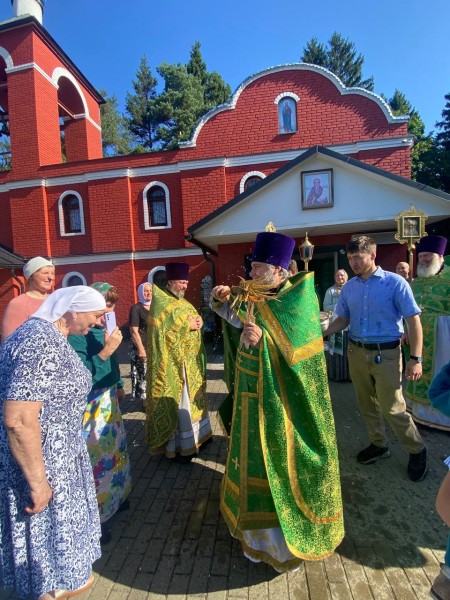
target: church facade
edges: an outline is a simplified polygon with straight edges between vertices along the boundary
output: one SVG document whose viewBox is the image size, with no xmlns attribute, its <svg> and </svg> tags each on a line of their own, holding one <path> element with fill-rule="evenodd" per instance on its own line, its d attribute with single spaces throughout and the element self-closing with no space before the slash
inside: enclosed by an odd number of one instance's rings
<svg viewBox="0 0 450 600">
<path fill-rule="evenodd" d="M 119 288 L 118 322 L 126 323 L 129 306 L 136 301 L 135 289 L 141 282 L 158 278 L 165 261 L 184 260 L 191 264 L 190 299 L 199 306 L 201 298 L 201 281 L 208 275 L 218 283 L 243 274 L 244 264 L 255 236 L 271 220 L 280 231 L 303 241 L 306 231 L 315 246 L 314 264 L 321 287 L 331 286 L 334 269 L 345 265 L 345 244 L 354 232 L 376 235 L 382 267 L 393 268 L 397 260 L 405 260 L 407 250 L 394 239 L 396 214 L 411 204 L 429 214 L 428 223 L 437 223 L 448 217 L 450 196 L 410 181 L 410 155 L 413 139 L 407 134 L 407 116 L 394 116 L 382 98 L 366 90 L 347 88 L 328 70 L 307 63 L 273 67 L 245 79 L 228 102 L 204 115 L 191 137 L 176 150 L 109 158 L 102 158 L 100 115 L 101 96 L 34 15 L 20 14 L 0 24 L 0 105 L 9 124 L 11 144 L 11 168 L 0 173 L 0 244 L 5 254 L 19 262 L 37 255 L 51 258 L 56 267 L 56 287 L 105 280 Z M 11 298 L 24 290 L 20 271 L 5 260 L 0 266 L 0 315 Z"/>
</svg>

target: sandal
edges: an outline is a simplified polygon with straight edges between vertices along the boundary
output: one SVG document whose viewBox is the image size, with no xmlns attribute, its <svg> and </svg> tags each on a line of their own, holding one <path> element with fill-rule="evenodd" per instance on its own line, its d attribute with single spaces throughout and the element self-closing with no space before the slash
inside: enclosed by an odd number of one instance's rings
<svg viewBox="0 0 450 600">
<path fill-rule="evenodd" d="M 75 596 L 83 593 L 92 587 L 95 580 L 93 575 L 91 575 L 85 584 L 79 588 L 75 590 L 60 590 L 62 589 L 55 590 L 55 596 L 54 594 L 55 599 L 60 600 L 71 598 Z"/>
</svg>

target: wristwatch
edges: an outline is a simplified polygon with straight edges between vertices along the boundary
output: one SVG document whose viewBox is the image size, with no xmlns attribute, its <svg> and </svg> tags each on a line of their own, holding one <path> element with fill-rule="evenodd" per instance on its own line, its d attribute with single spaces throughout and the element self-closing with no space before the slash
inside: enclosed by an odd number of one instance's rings
<svg viewBox="0 0 450 600">
<path fill-rule="evenodd" d="M 410 357 L 409 358 L 418 362 L 418 363 L 422 363 L 423 362 L 423 358 L 422 356 L 418 356 L 410 355 Z"/>
</svg>

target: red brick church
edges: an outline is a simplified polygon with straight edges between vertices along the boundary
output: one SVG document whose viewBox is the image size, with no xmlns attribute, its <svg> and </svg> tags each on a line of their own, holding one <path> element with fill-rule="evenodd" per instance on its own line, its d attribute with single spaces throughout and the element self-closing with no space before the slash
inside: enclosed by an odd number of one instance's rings
<svg viewBox="0 0 450 600">
<path fill-rule="evenodd" d="M 369 233 L 379 244 L 379 263 L 388 270 L 406 257 L 406 248 L 394 239 L 397 214 L 411 205 L 428 213 L 427 225 L 438 224 L 449 216 L 450 195 L 410 180 L 410 153 L 413 142 L 407 131 L 408 116 L 394 116 L 382 97 L 363 89 L 347 88 L 330 71 L 307 63 L 276 66 L 251 76 L 240 85 L 228 103 L 210 111 L 198 123 L 193 134 L 178 150 L 109 158 L 102 158 L 100 115 L 101 96 L 43 26 L 41 0 L 13 0 L 13 18 L 0 23 L 0 107 L 9 124 L 11 145 L 11 169 L 0 172 L 0 315 L 11 298 L 24 290 L 21 266 L 26 259 L 39 255 L 51 258 L 56 267 L 56 287 L 106 280 L 120 288 L 121 298 L 117 308 L 120 325 L 124 324 L 138 284 L 157 277 L 166 261 L 183 259 L 191 264 L 190 298 L 199 305 L 202 279 L 209 275 L 217 282 L 237 282 L 257 232 L 271 220 L 279 231 L 303 241 L 306 231 L 316 250 L 310 268 L 314 269 L 320 290 L 331 285 L 335 268 L 346 266 L 344 247 L 352 233 Z M 64 161 L 61 143 L 64 136 Z"/>
</svg>

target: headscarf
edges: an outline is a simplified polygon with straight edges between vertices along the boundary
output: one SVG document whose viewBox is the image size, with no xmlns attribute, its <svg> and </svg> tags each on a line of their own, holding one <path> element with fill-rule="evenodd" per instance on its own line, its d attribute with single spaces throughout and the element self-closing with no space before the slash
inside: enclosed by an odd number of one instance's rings
<svg viewBox="0 0 450 600">
<path fill-rule="evenodd" d="M 111 284 L 104 282 L 97 282 L 89 286 L 100 293 L 105 297 L 108 291 L 112 286 Z"/>
<path fill-rule="evenodd" d="M 40 256 L 38 256 L 29 260 L 23 267 L 23 275 L 28 281 L 34 273 L 41 268 L 48 266 L 54 267 L 54 265 L 48 260 Z"/>
<path fill-rule="evenodd" d="M 145 282 L 138 286 L 137 292 L 138 292 L 139 303 L 145 306 L 150 306 L 151 302 L 151 300 L 149 301 L 145 299 L 144 294 L 144 290 L 145 286 L 150 285 L 151 287 L 151 283 Z"/>
<path fill-rule="evenodd" d="M 66 312 L 88 312 L 100 310 L 104 310 L 106 307 L 105 299 L 99 292 L 87 286 L 81 285 L 58 289 L 50 294 L 40 307 L 32 316 L 40 318 L 53 323 L 62 317 Z"/>
</svg>

